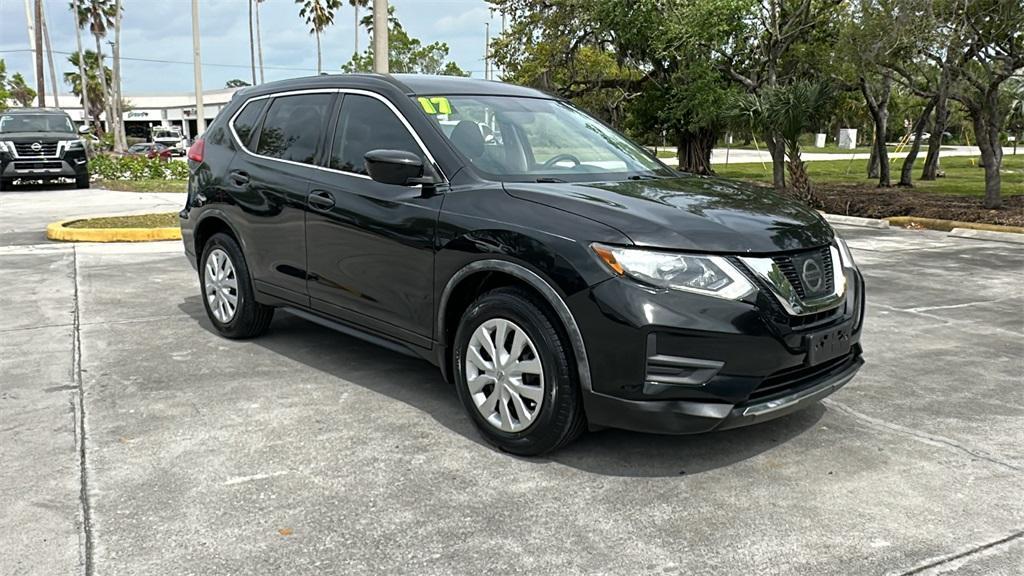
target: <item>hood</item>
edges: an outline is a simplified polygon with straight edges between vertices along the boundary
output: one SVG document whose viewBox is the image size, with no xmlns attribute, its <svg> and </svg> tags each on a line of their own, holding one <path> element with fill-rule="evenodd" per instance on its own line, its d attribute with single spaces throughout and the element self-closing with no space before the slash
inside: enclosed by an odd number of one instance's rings
<svg viewBox="0 0 1024 576">
<path fill-rule="evenodd" d="M 0 140 L 18 142 L 18 143 L 27 142 L 57 141 L 74 140 L 79 139 L 80 136 L 72 133 L 58 132 L 4 132 L 0 134 Z"/>
<path fill-rule="evenodd" d="M 614 227 L 639 246 L 733 254 L 768 253 L 818 247 L 830 243 L 833 236 L 831 228 L 818 213 L 795 201 L 777 195 L 770 190 L 710 177 L 684 175 L 669 179 L 589 183 L 505 183 L 507 191 L 512 196 L 546 205 Z"/>
</svg>

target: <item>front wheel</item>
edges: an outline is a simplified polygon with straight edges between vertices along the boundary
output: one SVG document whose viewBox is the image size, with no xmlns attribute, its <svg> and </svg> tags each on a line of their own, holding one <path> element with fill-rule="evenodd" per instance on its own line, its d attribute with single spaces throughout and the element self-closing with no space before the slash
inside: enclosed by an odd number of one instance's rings
<svg viewBox="0 0 1024 576">
<path fill-rule="evenodd" d="M 219 233 L 212 236 L 204 245 L 199 274 L 204 306 L 210 320 L 219 333 L 228 338 L 239 339 L 256 337 L 266 332 L 273 317 L 274 308 L 257 302 L 245 259 L 237 242 L 227 234 Z"/>
<path fill-rule="evenodd" d="M 522 288 L 508 287 L 493 290 L 479 297 L 464 314 L 456 334 L 454 354 L 456 384 L 461 401 L 485 439 L 505 451 L 521 455 L 539 455 L 568 444 L 582 432 L 585 424 L 576 369 L 566 337 L 542 301 Z"/>
<path fill-rule="evenodd" d="M 76 177 L 75 181 L 75 185 L 76 189 L 88 189 L 90 186 L 90 179 L 88 175 Z"/>
</svg>

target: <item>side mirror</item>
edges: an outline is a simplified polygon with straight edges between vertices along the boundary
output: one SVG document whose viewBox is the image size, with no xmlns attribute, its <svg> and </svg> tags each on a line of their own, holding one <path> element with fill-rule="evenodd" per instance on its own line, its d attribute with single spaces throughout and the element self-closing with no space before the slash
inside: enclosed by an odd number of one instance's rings
<svg viewBox="0 0 1024 576">
<path fill-rule="evenodd" d="M 90 134 L 92 132 L 92 128 L 87 125 L 83 125 L 78 128 L 78 133 L 82 135 Z"/>
<path fill-rule="evenodd" d="M 367 152 L 364 157 L 367 172 L 373 180 L 385 184 L 407 186 L 433 183 L 433 178 L 423 178 L 424 170 L 423 160 L 417 154 L 400 150 L 377 149 Z"/>
</svg>

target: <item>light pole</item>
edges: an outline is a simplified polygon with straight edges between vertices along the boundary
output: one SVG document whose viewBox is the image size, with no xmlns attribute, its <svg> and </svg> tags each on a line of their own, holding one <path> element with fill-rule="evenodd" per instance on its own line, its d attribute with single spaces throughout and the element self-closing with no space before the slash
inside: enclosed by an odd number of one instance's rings
<svg viewBox="0 0 1024 576">
<path fill-rule="evenodd" d="M 198 0 L 192 0 L 192 25 L 193 47 L 194 76 L 196 107 L 197 123 L 197 136 L 205 131 L 205 117 L 203 105 L 201 62 L 200 36 L 199 21 L 199 9 Z"/>
<path fill-rule="evenodd" d="M 389 73 L 388 20 L 388 0 L 373 0 L 373 35 L 374 69 L 375 73 L 385 74 Z"/>
</svg>

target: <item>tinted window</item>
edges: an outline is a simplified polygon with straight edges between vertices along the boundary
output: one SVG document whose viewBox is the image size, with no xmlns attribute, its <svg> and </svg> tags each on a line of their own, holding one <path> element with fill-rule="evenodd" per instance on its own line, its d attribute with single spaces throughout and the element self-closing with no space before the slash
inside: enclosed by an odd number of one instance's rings
<svg viewBox="0 0 1024 576">
<path fill-rule="evenodd" d="M 270 106 L 261 129 L 257 150 L 257 154 L 303 163 L 313 163 L 322 132 L 334 94 L 306 94 L 275 98 Z"/>
<path fill-rule="evenodd" d="M 344 98 L 334 138 L 330 167 L 340 170 L 362 174 L 366 174 L 364 155 L 371 150 L 379 149 L 402 150 L 422 156 L 422 151 L 405 126 L 386 104 L 374 98 L 360 95 L 348 94 Z"/>
<path fill-rule="evenodd" d="M 232 123 L 241 143 L 249 149 L 251 136 L 255 128 L 260 115 L 268 100 L 264 99 L 248 102 Z"/>
</svg>

